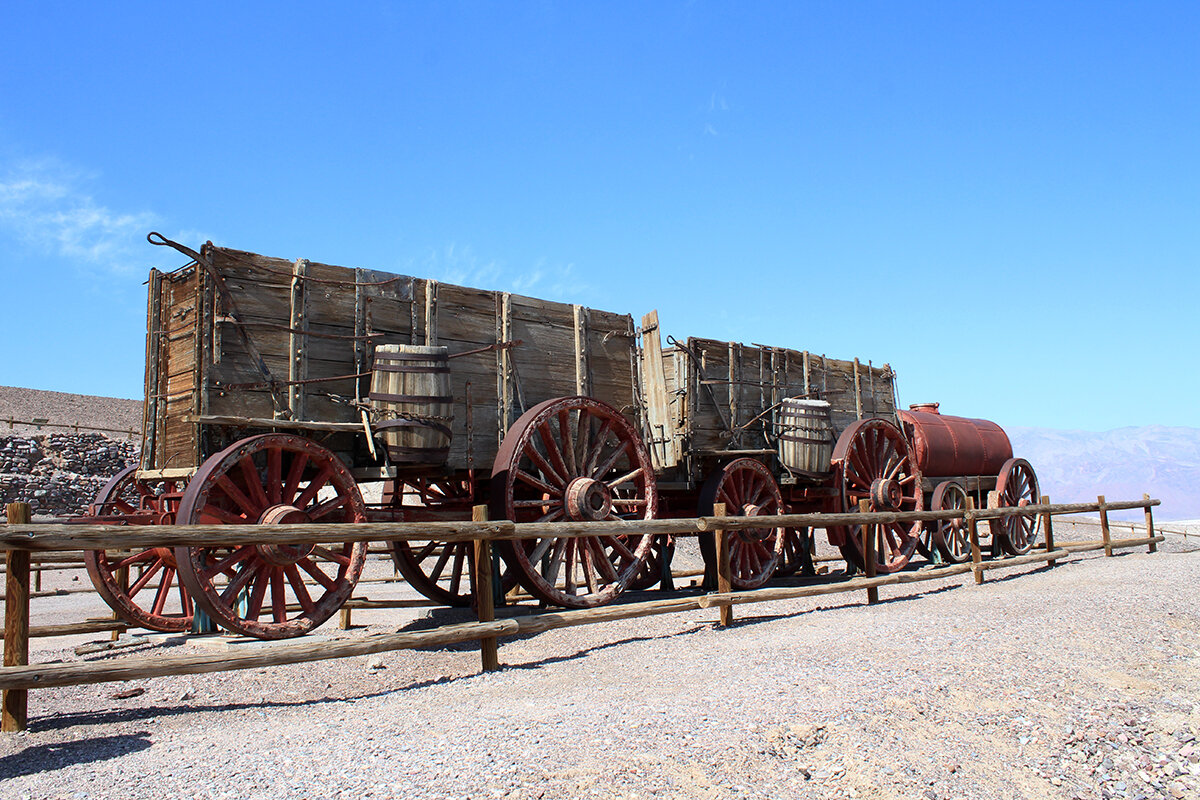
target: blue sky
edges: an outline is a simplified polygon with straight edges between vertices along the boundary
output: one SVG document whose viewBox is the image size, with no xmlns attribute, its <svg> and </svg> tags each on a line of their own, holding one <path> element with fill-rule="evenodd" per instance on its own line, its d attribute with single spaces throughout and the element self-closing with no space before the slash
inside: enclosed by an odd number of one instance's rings
<svg viewBox="0 0 1200 800">
<path fill-rule="evenodd" d="M 903 403 L 939 399 L 944 411 L 1020 425 L 1097 430 L 1148 424 L 1200 426 L 1197 311 L 1200 283 L 1200 7 L 1194 4 L 962 3 L 291 3 L 181 4 L 7 3 L 0 12 L 0 280 L 0 384 L 115 396 L 141 396 L 146 270 L 182 263 L 143 239 L 151 228 L 196 247 L 205 240 L 277 256 L 377 268 L 633 313 L 658 308 L 667 332 L 778 345 L 894 365 Z"/>
</svg>

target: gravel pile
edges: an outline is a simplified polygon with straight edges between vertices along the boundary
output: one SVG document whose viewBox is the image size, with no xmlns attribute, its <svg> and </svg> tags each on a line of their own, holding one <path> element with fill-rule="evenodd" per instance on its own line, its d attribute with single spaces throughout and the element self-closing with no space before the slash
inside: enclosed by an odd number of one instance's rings
<svg viewBox="0 0 1200 800">
<path fill-rule="evenodd" d="M 736 626 L 718 630 L 715 610 L 602 624 L 501 641 L 502 672 L 481 675 L 473 645 L 285 667 L 32 692 L 30 732 L 0 738 L 0 796 L 16 798 L 259 797 L 550 798 L 636 797 L 687 798 L 1063 798 L 1067 799 L 1200 797 L 1200 613 L 1186 588 L 1200 582 L 1200 559 L 1189 542 L 1171 540 L 1155 554 L 1131 551 L 1110 559 L 1094 554 L 1071 557 L 1054 568 L 993 571 L 981 587 L 968 576 L 881 590 L 882 604 L 867 608 L 862 592 L 739 608 Z M 121 652 L 78 656 L 60 641 L 39 640 L 35 660 L 75 660 L 238 651 L 263 645 L 235 640 L 140 637 Z M 407 611 L 356 612 L 355 620 L 369 626 L 345 633 L 326 627 L 318 636 L 361 636 L 463 619 L 463 612 L 437 610 L 429 620 Z M 1095 531 L 1064 526 L 1058 537 L 1095 538 Z M 373 584 L 358 593 L 383 598 L 390 584 Z M 84 603 L 85 594 L 51 601 Z M 63 617 L 63 605 L 45 611 Z"/>
<path fill-rule="evenodd" d="M 100 433 L 51 433 L 31 436 L 0 435 L 0 503 L 28 502 L 36 514 L 63 515 L 82 513 L 111 476 L 126 466 L 136 462 L 138 450 L 135 444 L 126 440 L 111 439 Z"/>
</svg>

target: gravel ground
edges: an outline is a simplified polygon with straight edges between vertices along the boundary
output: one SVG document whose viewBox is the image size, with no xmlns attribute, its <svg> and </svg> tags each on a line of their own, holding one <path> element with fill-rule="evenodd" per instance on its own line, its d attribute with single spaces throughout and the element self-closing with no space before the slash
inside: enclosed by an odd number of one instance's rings
<svg viewBox="0 0 1200 800">
<path fill-rule="evenodd" d="M 978 588 L 968 575 L 934 583 L 881 588 L 882 604 L 868 609 L 861 593 L 736 608 L 740 620 L 730 630 L 717 629 L 714 610 L 567 629 L 501 643 L 502 672 L 481 675 L 474 646 L 407 652 L 268 669 L 31 692 L 29 733 L 0 736 L 0 798 L 273 797 L 536 798 L 646 797 L 683 798 L 1179 798 L 1200 796 L 1199 613 L 1188 589 L 1200 580 L 1197 540 L 1172 539 L 1152 556 L 1141 550 L 1109 559 L 1092 554 L 1074 557 L 1055 568 L 991 572 Z M 72 647 L 87 638 L 35 640 L 34 661 L 95 659 L 262 646 L 223 638 L 132 637 L 120 654 L 75 655 Z M 412 612 L 355 612 L 365 627 L 346 632 L 325 628 L 318 634 L 337 638 L 430 625 Z M 62 621 L 94 610 L 95 596 L 83 594 L 34 600 L 34 621 Z M 1094 528 L 1055 525 L 1059 540 L 1096 537 Z M 407 589 L 368 583 L 359 594 L 377 598 Z M 461 613 L 438 610 L 433 621 L 461 619 Z"/>
</svg>

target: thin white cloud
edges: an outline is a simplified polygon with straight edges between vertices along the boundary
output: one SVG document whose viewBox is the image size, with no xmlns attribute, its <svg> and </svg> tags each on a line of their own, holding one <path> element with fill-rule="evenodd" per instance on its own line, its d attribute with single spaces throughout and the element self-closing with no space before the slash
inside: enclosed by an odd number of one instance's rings
<svg viewBox="0 0 1200 800">
<path fill-rule="evenodd" d="M 0 232 L 9 234 L 25 245 L 44 254 L 91 267 L 101 267 L 117 273 L 140 272 L 146 260 L 145 253 L 137 254 L 146 234 L 158 219 L 150 212 L 132 212 L 115 210 L 98 202 L 86 188 L 94 179 L 50 160 L 36 162 L 23 162 L 12 167 L 0 182 Z"/>
<path fill-rule="evenodd" d="M 720 135 L 719 134 L 716 128 L 710 123 L 705 123 L 704 130 L 704 134 L 716 137 Z"/>
<path fill-rule="evenodd" d="M 544 257 L 525 268 L 513 267 L 502 261 L 480 257 L 471 246 L 452 243 L 443 247 L 429 251 L 421 261 L 403 269 L 418 275 L 461 286 L 510 292 L 564 302 L 576 302 L 594 288 L 580 280 L 574 263 L 550 264 Z"/>
</svg>

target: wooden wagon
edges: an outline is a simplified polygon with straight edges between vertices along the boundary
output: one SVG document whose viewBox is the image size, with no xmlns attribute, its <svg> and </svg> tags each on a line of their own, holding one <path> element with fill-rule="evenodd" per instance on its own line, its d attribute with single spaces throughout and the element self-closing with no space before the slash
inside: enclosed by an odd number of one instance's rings
<svg viewBox="0 0 1200 800">
<path fill-rule="evenodd" d="M 486 503 L 493 519 L 583 522 L 706 514 L 719 502 L 733 515 L 853 509 L 865 498 L 872 508 L 922 508 L 928 494 L 897 418 L 894 375 L 889 366 L 832 359 L 800 351 L 695 338 L 662 344 L 655 313 L 636 326 L 631 316 L 366 269 L 278 259 L 206 244 L 198 253 L 151 233 L 151 243 L 171 246 L 191 259 L 178 270 L 150 274 L 143 451 L 140 465 L 115 477 L 96 498 L 89 519 L 132 524 L 355 522 L 373 520 L 424 521 L 468 518 L 474 505 Z M 131 553 L 92 552 L 87 559 L 94 584 L 115 609 L 135 624 L 158 630 L 186 630 L 197 607 L 229 630 L 263 638 L 296 636 L 320 624 L 348 599 L 363 567 L 367 546 L 334 541 L 318 546 L 179 547 Z M 669 560 L 669 546 L 651 537 L 593 536 L 503 543 L 506 578 L 547 603 L 580 608 L 609 602 L 628 587 L 653 585 Z M 434 542 L 390 544 L 397 567 L 417 590 L 442 603 L 469 603 L 470 546 Z M 731 542 L 735 586 L 753 587 L 800 564 L 807 548 L 797 531 L 741 530 Z M 917 545 L 919 525 L 881 527 L 879 567 L 901 569 Z M 830 541 L 860 564 L 861 539 L 856 529 L 830 529 Z M 367 503 L 359 486 L 379 487 Z"/>
</svg>

